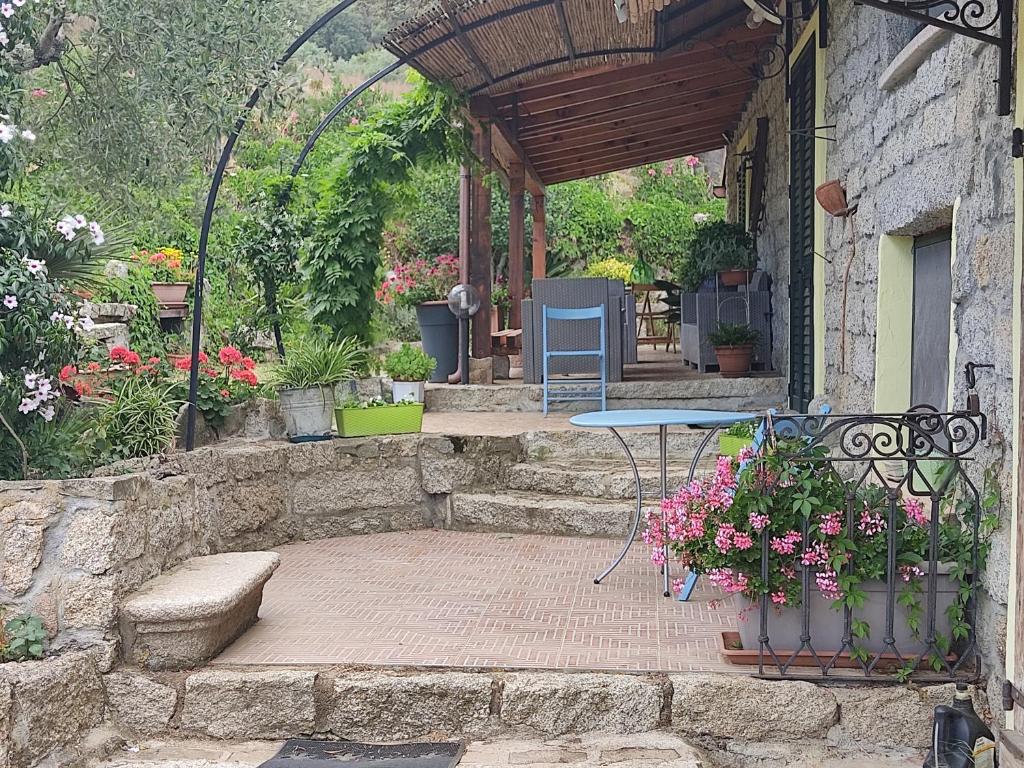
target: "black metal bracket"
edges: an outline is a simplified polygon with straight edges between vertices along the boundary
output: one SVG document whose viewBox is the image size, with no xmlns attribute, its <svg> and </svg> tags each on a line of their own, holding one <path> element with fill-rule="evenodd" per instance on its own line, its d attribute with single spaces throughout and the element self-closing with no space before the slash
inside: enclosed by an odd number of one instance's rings
<svg viewBox="0 0 1024 768">
<path fill-rule="evenodd" d="M 835 123 L 816 126 L 811 130 L 790 130 L 786 132 L 790 135 L 798 135 L 817 140 L 821 140 L 833 142 L 837 142 L 836 138 L 826 135 L 819 135 L 818 131 L 834 130 L 837 127 Z"/>
<path fill-rule="evenodd" d="M 1011 146 L 1012 156 L 1014 158 L 1024 158 L 1024 129 L 1018 128 L 1014 128 L 1012 132 Z"/>
<path fill-rule="evenodd" d="M 996 46 L 999 51 L 999 67 L 996 81 L 998 88 L 998 114 L 1002 116 L 1009 115 L 1011 110 L 1011 91 L 1013 83 L 1013 66 L 1012 59 L 1014 40 L 1012 25 L 1013 21 L 1013 0 L 855 0 L 856 3 L 906 17 L 925 25 L 936 27 Z M 938 15 L 932 16 L 930 11 L 939 11 Z"/>
<path fill-rule="evenodd" d="M 1011 681 L 1007 680 L 1002 683 L 1002 706 L 1004 711 L 1010 711 L 1014 709 L 1016 705 L 1024 706 L 1024 695 Z"/>
</svg>

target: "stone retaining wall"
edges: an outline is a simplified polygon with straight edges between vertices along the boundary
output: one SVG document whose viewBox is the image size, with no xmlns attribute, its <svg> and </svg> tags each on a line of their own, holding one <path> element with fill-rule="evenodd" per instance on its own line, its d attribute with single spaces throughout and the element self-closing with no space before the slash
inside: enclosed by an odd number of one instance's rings
<svg viewBox="0 0 1024 768">
<path fill-rule="evenodd" d="M 211 668 L 185 675 L 121 671 L 104 676 L 114 723 L 136 736 L 235 739 L 272 739 L 301 735 L 364 741 L 429 738 L 480 738 L 512 734 L 529 736 L 598 733 L 638 733 L 665 729 L 693 742 L 716 748 L 728 743 L 787 743 L 804 741 L 843 746 L 925 749 L 928 745 L 932 710 L 936 704 L 952 701 L 952 684 L 920 688 L 823 685 L 797 681 L 768 681 L 724 674 L 640 675 L 610 673 L 355 671 L 339 668 Z"/>
<path fill-rule="evenodd" d="M 99 645 L 107 650 L 106 670 L 117 656 L 117 611 L 124 598 L 145 582 L 191 557 L 221 552 L 271 548 L 295 540 L 417 528 L 446 522 L 446 495 L 461 488 L 492 488 L 505 466 L 521 457 L 520 442 L 513 438 L 450 438 L 428 435 L 331 441 L 301 445 L 248 443 L 199 450 L 130 464 L 120 469 L 137 470 L 133 474 L 62 481 L 0 483 L 0 605 L 34 612 L 44 620 L 56 649 Z"/>
</svg>

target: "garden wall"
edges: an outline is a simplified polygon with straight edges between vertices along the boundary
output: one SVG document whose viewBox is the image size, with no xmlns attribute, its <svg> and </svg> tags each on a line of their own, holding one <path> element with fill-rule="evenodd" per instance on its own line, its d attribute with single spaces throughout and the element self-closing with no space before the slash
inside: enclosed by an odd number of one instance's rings
<svg viewBox="0 0 1024 768">
<path fill-rule="evenodd" d="M 302 445 L 247 443 L 127 463 L 133 474 L 61 481 L 0 483 L 0 605 L 33 612 L 44 620 L 55 650 L 85 647 L 105 648 L 99 667 L 106 672 L 117 660 L 117 613 L 123 599 L 147 581 L 191 557 L 221 552 L 271 548 L 295 540 L 417 528 L 444 523 L 446 495 L 459 488 L 489 488 L 522 450 L 515 438 L 462 438 L 416 435 L 381 439 L 336 440 Z"/>
</svg>

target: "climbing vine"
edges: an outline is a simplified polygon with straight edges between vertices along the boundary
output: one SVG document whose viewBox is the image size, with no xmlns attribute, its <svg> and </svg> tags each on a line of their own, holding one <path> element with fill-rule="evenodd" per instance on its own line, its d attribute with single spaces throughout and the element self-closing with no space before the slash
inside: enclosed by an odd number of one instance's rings
<svg viewBox="0 0 1024 768">
<path fill-rule="evenodd" d="M 397 187 L 417 164 L 432 164 L 465 157 L 468 150 L 468 130 L 454 118 L 461 104 L 453 93 L 421 80 L 412 92 L 352 127 L 348 150 L 320 192 L 315 223 L 303 265 L 310 295 L 309 307 L 314 320 L 332 329 L 338 335 L 368 338 L 374 302 L 384 226 L 396 198 Z"/>
</svg>

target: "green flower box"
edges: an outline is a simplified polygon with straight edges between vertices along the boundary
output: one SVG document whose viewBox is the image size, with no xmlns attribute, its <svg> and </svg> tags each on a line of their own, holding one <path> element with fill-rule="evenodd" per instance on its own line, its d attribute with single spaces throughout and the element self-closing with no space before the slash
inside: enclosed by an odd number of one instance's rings
<svg viewBox="0 0 1024 768">
<path fill-rule="evenodd" d="M 752 438 L 744 437 L 739 437 L 722 433 L 719 437 L 719 454 L 724 456 L 737 457 L 743 449 L 753 444 Z"/>
<path fill-rule="evenodd" d="M 423 403 L 401 403 L 363 408 L 359 407 L 340 407 L 335 409 L 335 414 L 338 433 L 340 437 L 357 437 L 377 435 L 414 433 L 421 432 L 424 407 Z"/>
</svg>

